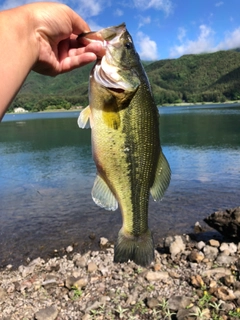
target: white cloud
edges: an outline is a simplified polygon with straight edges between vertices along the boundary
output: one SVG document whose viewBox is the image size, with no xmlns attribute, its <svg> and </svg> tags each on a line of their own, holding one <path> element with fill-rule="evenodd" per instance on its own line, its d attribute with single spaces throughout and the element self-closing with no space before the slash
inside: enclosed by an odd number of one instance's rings
<svg viewBox="0 0 240 320">
<path fill-rule="evenodd" d="M 181 44 L 175 46 L 170 49 L 170 57 L 172 58 L 180 56 L 186 54 L 194 54 L 214 51 L 213 46 L 214 48 L 214 41 L 213 37 L 214 31 L 209 27 L 205 25 L 200 25 L 199 30 L 200 28 L 200 33 L 197 39 L 195 40 L 191 40 L 187 39 L 183 42 L 184 41 L 181 41 Z M 182 38 L 180 36 L 180 41 L 184 39 Z"/>
<path fill-rule="evenodd" d="M 91 17 L 96 16 L 103 10 L 105 1 L 103 0 L 98 1 L 94 0 L 74 0 L 70 2 L 69 3 L 70 4 L 74 4 L 70 7 L 74 7 L 74 10 L 80 14 L 83 18 L 87 18 Z M 64 1 L 67 5 L 69 1 Z"/>
<path fill-rule="evenodd" d="M 143 17 L 145 16 L 140 16 L 139 21 L 140 19 L 138 27 L 140 28 L 145 25 L 151 23 L 151 17 L 149 16 Z"/>
<path fill-rule="evenodd" d="M 88 24 L 91 30 L 94 31 L 98 31 L 106 27 L 107 26 L 102 26 L 96 23 L 97 22 L 91 19 L 88 19 Z"/>
<path fill-rule="evenodd" d="M 214 51 L 223 50 L 233 49 L 239 47 L 240 47 L 240 27 L 231 32 L 227 32 L 224 40 L 217 45 L 214 50 Z"/>
<path fill-rule="evenodd" d="M 223 5 L 225 3 L 222 1 L 215 3 L 215 6 L 218 7 Z"/>
<path fill-rule="evenodd" d="M 68 5 L 81 15 L 82 17 L 87 18 L 98 15 L 104 8 L 109 5 L 110 1 L 111 0 L 97 0 L 99 1 L 93 0 L 47 0 L 50 2 L 58 2 L 63 3 Z M 34 2 L 38 2 L 41 0 L 6 0 L 2 2 L 2 5 L 0 5 L 0 9 L 2 10 L 11 8 L 30 3 Z"/>
<path fill-rule="evenodd" d="M 99 1 L 93 0 L 47 0 L 50 2 L 58 2 L 63 3 L 71 7 L 85 19 L 90 18 L 99 14 L 108 6 L 111 4 L 111 0 L 97 0 Z M 38 2 L 42 0 L 4 0 L 0 6 L 0 10 L 8 9 L 11 8 L 30 3 L 34 2 Z"/>
<path fill-rule="evenodd" d="M 167 15 L 172 11 L 172 4 L 171 0 L 133 0 L 134 6 L 139 9 L 144 10 L 152 8 L 155 9 L 164 11 Z"/>
<path fill-rule="evenodd" d="M 114 15 L 119 16 L 121 16 L 125 13 L 120 9 L 116 9 L 114 13 Z"/>
<path fill-rule="evenodd" d="M 157 50 L 157 46 L 156 42 L 150 39 L 149 36 L 139 31 L 137 34 L 137 40 L 136 42 L 139 48 L 140 48 L 139 53 L 140 57 L 144 60 L 157 60 L 158 58 Z"/>
<path fill-rule="evenodd" d="M 180 28 L 179 31 L 178 38 L 181 44 L 175 46 L 170 49 L 170 57 L 175 58 L 181 56 L 185 54 L 195 54 L 207 52 L 215 52 L 221 50 L 226 50 L 238 48 L 240 47 L 240 27 L 239 27 L 231 32 L 226 32 L 224 40 L 216 44 L 214 37 L 215 32 L 209 27 L 205 25 L 200 25 L 199 29 L 200 33 L 196 40 L 191 40 L 187 39 L 184 41 L 186 34 Z"/>
<path fill-rule="evenodd" d="M 186 35 L 186 29 L 182 27 L 179 27 L 178 32 L 178 39 L 181 43 Z"/>
</svg>

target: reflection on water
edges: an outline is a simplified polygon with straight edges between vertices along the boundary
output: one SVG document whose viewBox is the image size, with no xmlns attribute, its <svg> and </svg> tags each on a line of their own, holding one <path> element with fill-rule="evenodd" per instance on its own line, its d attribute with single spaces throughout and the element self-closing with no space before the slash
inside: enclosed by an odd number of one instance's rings
<svg viewBox="0 0 240 320">
<path fill-rule="evenodd" d="M 121 225 L 121 212 L 109 212 L 96 206 L 93 202 L 90 195 L 96 171 L 91 154 L 90 130 L 79 130 L 76 124 L 78 113 L 74 113 L 11 115 L 6 116 L 0 126 L 0 152 L 1 156 L 0 177 L 0 244 L 3 249 L 0 258 L 0 265 L 11 263 L 19 263 L 27 257 L 33 258 L 40 255 L 45 256 L 55 249 L 60 249 L 72 243 L 78 243 L 81 251 L 96 247 L 100 236 L 105 236 L 114 242 Z M 164 152 L 168 159 L 172 170 L 172 178 L 170 186 L 161 202 L 150 201 L 149 218 L 156 243 L 165 235 L 191 232 L 195 222 L 200 221 L 215 210 L 222 208 L 239 206 L 240 150 L 240 107 L 234 104 L 230 107 L 220 106 L 212 108 L 206 107 L 176 107 L 160 108 L 161 138 Z M 90 240 L 89 235 L 95 233 L 95 240 Z"/>
</svg>

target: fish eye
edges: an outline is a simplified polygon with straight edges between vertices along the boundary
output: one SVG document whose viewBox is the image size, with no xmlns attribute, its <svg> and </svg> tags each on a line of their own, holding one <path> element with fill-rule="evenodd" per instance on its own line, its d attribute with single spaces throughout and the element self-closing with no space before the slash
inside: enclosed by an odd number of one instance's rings
<svg viewBox="0 0 240 320">
<path fill-rule="evenodd" d="M 125 48 L 127 49 L 131 49 L 132 47 L 132 43 L 128 42 L 125 44 Z"/>
</svg>

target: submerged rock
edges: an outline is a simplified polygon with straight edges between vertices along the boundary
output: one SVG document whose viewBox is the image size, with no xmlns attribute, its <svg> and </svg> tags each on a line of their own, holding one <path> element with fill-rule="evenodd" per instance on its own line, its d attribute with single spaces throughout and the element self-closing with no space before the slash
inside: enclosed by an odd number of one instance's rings
<svg viewBox="0 0 240 320">
<path fill-rule="evenodd" d="M 219 232 L 224 236 L 228 238 L 231 238 L 238 241 L 240 240 L 240 207 L 236 207 L 238 208 L 229 209 L 222 211 L 218 211 L 211 214 L 211 215 L 204 219 L 204 220 L 209 226 L 213 228 Z"/>
</svg>

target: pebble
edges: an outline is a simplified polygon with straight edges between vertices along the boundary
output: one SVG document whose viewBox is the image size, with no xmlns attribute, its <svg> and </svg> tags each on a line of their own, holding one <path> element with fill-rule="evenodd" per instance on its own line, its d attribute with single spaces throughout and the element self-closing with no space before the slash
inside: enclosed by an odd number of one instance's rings
<svg viewBox="0 0 240 320">
<path fill-rule="evenodd" d="M 146 279 L 149 281 L 155 281 L 164 280 L 168 278 L 169 276 L 168 272 L 158 272 L 148 271 L 146 275 Z"/>
<path fill-rule="evenodd" d="M 206 242 L 202 241 L 194 242 L 186 235 L 166 237 L 163 249 L 164 253 L 155 252 L 156 259 L 153 264 L 146 268 L 141 267 L 132 262 L 117 264 L 113 263 L 113 247 L 108 247 L 101 251 L 90 251 L 83 254 L 75 253 L 61 257 L 55 257 L 46 261 L 40 258 L 30 261 L 28 265 L 21 266 L 16 270 L 7 267 L 0 272 L 0 318 L 15 320 L 23 319 L 30 320 L 79 320 L 102 319 L 106 320 L 119 318 L 126 319 L 135 318 L 139 320 L 144 319 L 165 319 L 167 312 L 175 314 L 176 320 L 192 319 L 194 313 L 199 312 L 199 301 L 207 294 L 211 295 L 211 301 L 217 304 L 221 302 L 221 309 L 225 314 L 219 315 L 219 319 L 227 320 L 226 316 L 231 309 L 235 314 L 240 306 L 240 280 L 239 275 L 240 261 L 239 256 L 240 244 L 223 242 L 212 239 Z M 211 319 L 215 316 L 211 307 L 207 304 L 200 308 L 206 319 Z M 109 244 L 107 238 L 105 244 Z"/>
<path fill-rule="evenodd" d="M 37 320 L 54 320 L 56 319 L 58 315 L 58 311 L 56 307 L 54 306 L 50 306 L 43 309 L 42 309 L 37 312 L 36 311 L 35 318 Z"/>
<path fill-rule="evenodd" d="M 98 268 L 96 264 L 93 262 L 89 262 L 87 266 L 88 272 L 91 273 L 95 272 Z"/>
</svg>

